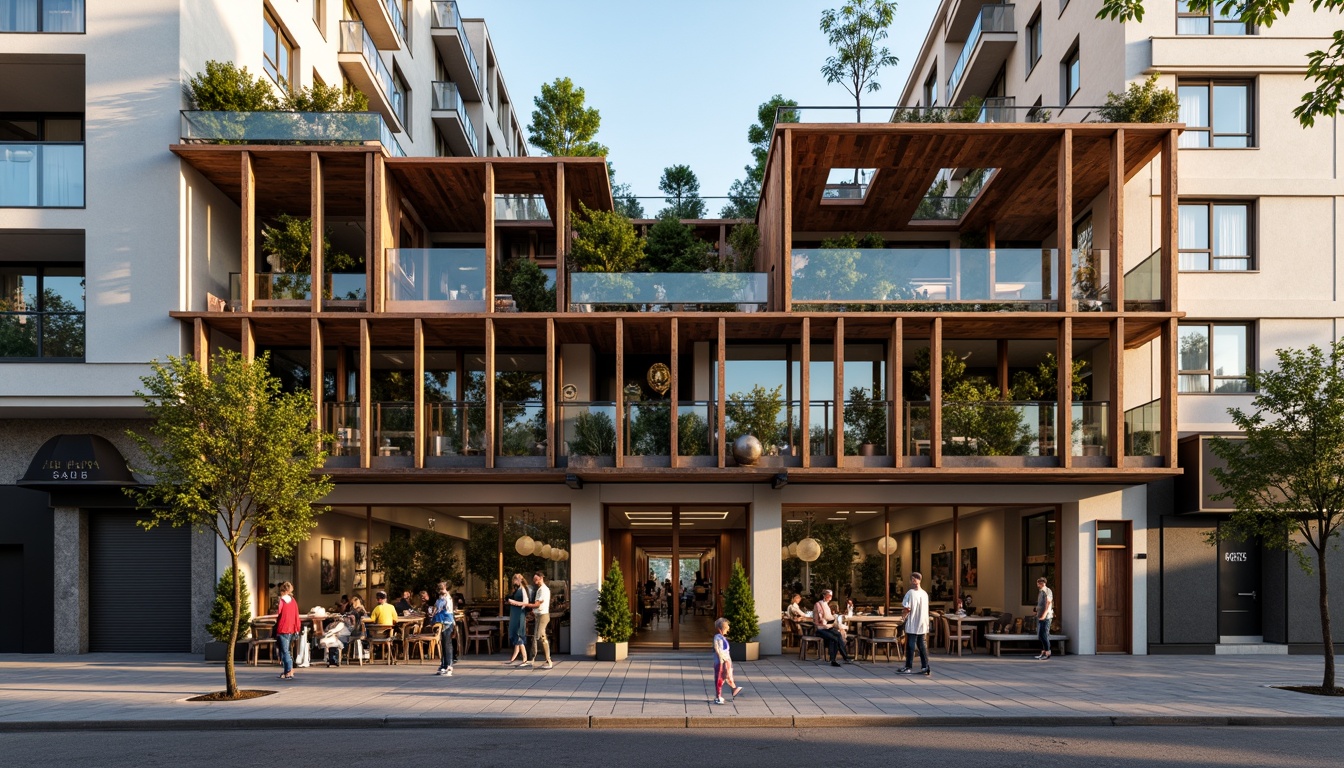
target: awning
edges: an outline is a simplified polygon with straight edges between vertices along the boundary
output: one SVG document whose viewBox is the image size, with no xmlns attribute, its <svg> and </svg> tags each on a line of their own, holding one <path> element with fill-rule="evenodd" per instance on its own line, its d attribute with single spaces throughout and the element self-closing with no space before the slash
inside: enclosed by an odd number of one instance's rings
<svg viewBox="0 0 1344 768">
<path fill-rule="evenodd" d="M 37 451 L 26 473 L 17 485 L 34 488 L 99 487 L 123 487 L 137 484 L 119 450 L 105 438 L 90 434 L 59 435 L 50 439 Z"/>
</svg>

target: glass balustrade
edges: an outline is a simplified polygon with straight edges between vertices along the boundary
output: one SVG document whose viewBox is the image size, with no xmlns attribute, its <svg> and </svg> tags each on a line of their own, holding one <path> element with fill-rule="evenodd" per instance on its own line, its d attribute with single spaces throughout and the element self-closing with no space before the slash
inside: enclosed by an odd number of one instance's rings
<svg viewBox="0 0 1344 768">
<path fill-rule="evenodd" d="M 1124 454 L 1128 456 L 1161 456 L 1161 400 L 1154 400 L 1126 411 L 1125 412 Z"/>
<path fill-rule="evenodd" d="M 1124 302 L 1126 311 L 1162 311 L 1162 265 L 1161 252 L 1159 248 L 1125 274 L 1124 287 Z"/>
<path fill-rule="evenodd" d="M 1072 254 L 1072 297 L 1076 302 L 1079 311 L 1109 311 L 1115 307 L 1111 299 L 1109 250 L 1090 249 L 1073 249 Z"/>
<path fill-rule="evenodd" d="M 456 29 L 469 69 L 472 74 L 473 81 L 480 83 L 479 66 L 465 29 L 458 4 L 452 0 L 437 0 L 431 3 L 431 27 L 435 29 Z"/>
<path fill-rule="evenodd" d="M 598 460 L 613 458 L 616 450 L 616 404 L 612 402 L 571 402 L 559 403 L 559 421 L 558 428 L 562 437 L 559 454 L 572 460 L 576 458 Z"/>
<path fill-rule="evenodd" d="M 1050 401 L 1030 401 L 1016 402 L 982 401 L 966 402 L 945 399 L 942 405 L 942 455 L 948 456 L 1054 456 L 1055 424 L 1058 403 Z"/>
<path fill-rule="evenodd" d="M 330 455 L 334 457 L 356 457 L 360 456 L 362 437 L 360 407 L 359 402 L 333 402 L 324 404 L 323 430 L 335 437 L 329 449 Z"/>
<path fill-rule="evenodd" d="M 279 143 L 308 143 L 324 145 L 356 145 L 375 141 L 382 142 L 392 156 L 405 156 L 382 116 L 375 112 L 318 112 L 258 111 L 248 112 L 185 110 L 181 112 L 181 138 L 184 143 L 252 143 L 256 144 Z"/>
<path fill-rule="evenodd" d="M 671 420 L 672 404 L 668 401 L 637 401 L 624 403 L 625 414 L 624 453 L 628 456 L 669 456 L 671 447 Z"/>
<path fill-rule="evenodd" d="M 431 464 L 442 463 L 431 459 L 447 459 L 451 457 L 478 457 L 483 459 L 486 424 L 486 410 L 483 402 L 446 401 L 426 404 L 426 463 Z"/>
<path fill-rule="evenodd" d="M 486 285 L 486 254 L 483 248 L 454 249 L 441 248 L 437 249 L 388 249 L 387 254 L 387 312 L 484 312 L 487 306 Z"/>
<path fill-rule="evenodd" d="M 413 456 L 415 432 L 415 409 L 413 403 L 401 402 L 372 402 L 372 412 L 375 428 L 375 441 L 371 455 L 382 458 Z"/>
<path fill-rule="evenodd" d="M 545 456 L 547 445 L 546 405 L 540 401 L 511 401 L 497 403 L 496 414 L 496 455 L 501 456 Z"/>
<path fill-rule="evenodd" d="M 754 311 L 764 308 L 768 301 L 768 275 L 761 273 L 600 273 L 580 272 L 569 275 L 570 311 L 589 311 L 595 306 L 626 305 L 667 308 L 677 311 Z"/>
<path fill-rule="evenodd" d="M 1050 311 L 1056 309 L 1056 252 L 1051 249 L 859 249 L 837 248 L 833 249 L 796 249 L 792 252 L 793 300 L 797 309 L 809 309 L 796 305 L 819 304 L 826 306 L 841 304 L 890 311 L 937 310 L 948 304 L 965 303 L 983 309 L 986 303 L 1019 310 Z"/>
<path fill-rule="evenodd" d="M 473 154 L 480 155 L 479 142 L 472 121 L 466 111 L 465 104 L 460 91 L 456 83 L 449 81 L 436 81 L 431 84 L 432 106 L 432 111 L 451 111 L 457 114 L 472 150 Z"/>
<path fill-rule="evenodd" d="M 996 4 L 983 6 L 949 75 L 946 93 L 949 99 L 955 99 L 957 87 L 963 77 L 982 34 L 1000 32 L 1014 32 L 1014 6 L 1010 4 Z"/>
<path fill-rule="evenodd" d="M 678 423 L 678 456 L 716 456 L 714 423 L 718 420 L 716 404 L 711 401 L 681 401 L 677 403 Z"/>
<path fill-rule="evenodd" d="M 82 143 L 27 142 L 0 142 L 0 207 L 79 208 L 85 206 L 85 147 Z"/>
<path fill-rule="evenodd" d="M 396 91 L 391 72 L 381 57 L 375 44 L 361 21 L 343 20 L 340 23 L 340 53 L 360 54 L 368 65 L 385 98 L 389 100 Z"/>
<path fill-rule="evenodd" d="M 913 403 L 906 402 L 904 406 L 904 456 L 931 456 L 932 414 L 932 408 L 929 404 Z"/>
<path fill-rule="evenodd" d="M 1072 456 L 1109 456 L 1108 438 L 1109 432 L 1107 415 L 1109 411 L 1109 402 L 1077 402 L 1072 404 Z"/>
</svg>

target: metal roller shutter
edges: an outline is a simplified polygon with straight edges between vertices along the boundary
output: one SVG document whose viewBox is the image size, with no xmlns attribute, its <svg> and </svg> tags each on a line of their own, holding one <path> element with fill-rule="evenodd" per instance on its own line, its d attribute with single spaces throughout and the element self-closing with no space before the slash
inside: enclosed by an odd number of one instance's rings
<svg viewBox="0 0 1344 768">
<path fill-rule="evenodd" d="M 189 528 L 156 528 L 148 532 L 136 525 L 138 513 L 95 510 L 89 516 L 90 650 L 94 652 L 140 652 L 181 653 L 190 652 L 191 580 L 191 545 Z"/>
</svg>

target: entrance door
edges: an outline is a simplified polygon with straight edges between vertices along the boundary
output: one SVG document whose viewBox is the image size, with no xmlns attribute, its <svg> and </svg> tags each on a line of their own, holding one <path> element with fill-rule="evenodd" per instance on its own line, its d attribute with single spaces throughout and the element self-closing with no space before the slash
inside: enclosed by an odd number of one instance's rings
<svg viewBox="0 0 1344 768">
<path fill-rule="evenodd" d="M 1261 587 L 1261 564 L 1259 544 L 1232 540 L 1220 540 L 1218 547 L 1219 586 L 1218 623 L 1220 642 L 1228 642 L 1234 639 L 1259 641 L 1263 635 L 1259 592 Z"/>
<path fill-rule="evenodd" d="M 94 652 L 189 652 L 191 645 L 191 528 L 161 526 L 147 532 L 136 524 L 140 513 L 109 510 L 92 512 L 89 517 L 90 650 Z"/>
<path fill-rule="evenodd" d="M 18 623 L 9 625 L 0 635 L 0 653 L 23 653 L 24 630 L 22 623 L 25 617 L 24 608 L 24 576 L 23 547 L 19 545 L 0 546 L 0 583 L 6 584 L 7 600 L 6 613 L 11 617 L 18 616 Z"/>
<path fill-rule="evenodd" d="M 1097 604 L 1096 623 L 1096 652 L 1101 653 L 1131 653 L 1132 574 L 1131 567 L 1130 528 L 1128 522 L 1097 522 L 1096 583 Z"/>
</svg>

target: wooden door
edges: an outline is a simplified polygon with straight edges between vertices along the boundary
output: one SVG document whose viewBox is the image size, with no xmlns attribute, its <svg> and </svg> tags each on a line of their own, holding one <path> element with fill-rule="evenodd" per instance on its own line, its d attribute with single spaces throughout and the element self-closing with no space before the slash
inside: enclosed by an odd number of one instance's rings
<svg viewBox="0 0 1344 768">
<path fill-rule="evenodd" d="M 1099 531 L 1098 542 L 1108 541 L 1113 543 L 1098 544 L 1096 554 L 1096 652 L 1101 653 L 1131 653 L 1131 629 L 1132 593 L 1131 560 L 1127 523 L 1098 523 Z"/>
</svg>

